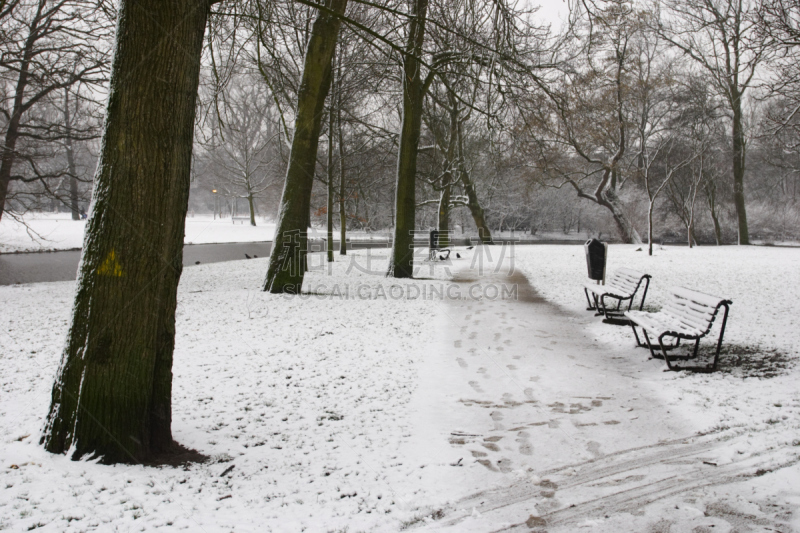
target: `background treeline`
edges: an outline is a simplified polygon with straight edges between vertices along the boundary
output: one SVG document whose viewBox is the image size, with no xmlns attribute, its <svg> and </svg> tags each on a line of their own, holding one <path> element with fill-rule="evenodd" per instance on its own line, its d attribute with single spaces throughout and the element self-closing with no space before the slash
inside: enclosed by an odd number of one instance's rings
<svg viewBox="0 0 800 533">
<path fill-rule="evenodd" d="M 558 31 L 543 26 L 534 12 L 508 10 L 506 25 L 466 1 L 430 0 L 422 60 L 438 74 L 430 79 L 424 99 L 416 185 L 416 225 L 475 235 L 481 223 L 489 233 L 595 235 L 632 242 L 722 243 L 800 240 L 800 153 L 800 62 L 800 0 L 689 0 L 580 2 Z M 0 134 L 3 143 L 0 185 L 5 216 L 19 217 L 32 210 L 79 212 L 87 209 L 99 145 L 115 17 L 114 4 L 95 1 L 0 0 Z M 217 3 L 205 38 L 189 212 L 246 217 L 254 225 L 277 215 L 293 134 L 295 108 L 308 40 L 317 10 L 313 2 L 240 0 Z M 350 2 L 335 51 L 331 90 L 325 105 L 310 216 L 312 226 L 388 232 L 395 222 L 395 184 L 403 99 L 401 50 L 405 39 L 407 1 Z"/>
</svg>

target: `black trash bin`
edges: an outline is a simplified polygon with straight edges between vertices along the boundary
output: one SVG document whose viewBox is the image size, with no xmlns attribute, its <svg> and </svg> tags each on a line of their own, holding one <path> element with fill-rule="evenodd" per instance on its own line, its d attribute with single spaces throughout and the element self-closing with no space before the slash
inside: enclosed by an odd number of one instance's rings
<svg viewBox="0 0 800 533">
<path fill-rule="evenodd" d="M 584 244 L 589 278 L 593 280 L 604 281 L 605 277 L 605 271 L 607 259 L 607 243 L 602 242 L 597 239 L 591 239 Z"/>
<path fill-rule="evenodd" d="M 438 248 L 439 236 L 439 231 L 434 229 L 430 231 L 429 238 L 429 248 L 433 250 Z"/>
</svg>

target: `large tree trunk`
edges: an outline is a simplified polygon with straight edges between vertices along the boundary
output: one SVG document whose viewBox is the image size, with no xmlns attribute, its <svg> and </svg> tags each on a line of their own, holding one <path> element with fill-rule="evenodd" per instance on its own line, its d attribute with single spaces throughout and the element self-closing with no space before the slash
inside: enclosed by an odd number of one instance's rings
<svg viewBox="0 0 800 533">
<path fill-rule="evenodd" d="M 310 213 L 310 203 L 325 101 L 330 88 L 332 65 L 341 20 L 328 12 L 320 11 L 313 24 L 307 48 L 302 78 L 299 92 L 293 141 L 268 270 L 262 289 L 274 293 L 298 294 L 301 290 L 305 272 L 308 240 L 307 231 Z M 348 0 L 327 0 L 326 5 L 336 13 L 344 13 Z"/>
<path fill-rule="evenodd" d="M 392 250 L 387 276 L 398 278 L 413 278 L 414 252 L 414 237 L 416 206 L 415 196 L 417 161 L 424 95 L 421 74 L 421 65 L 418 59 L 422 53 L 424 39 L 428 0 L 413 0 L 411 12 L 413 16 L 410 21 L 405 52 L 403 56 L 403 116 L 399 142 L 395 208 L 396 212 Z"/>
<path fill-rule="evenodd" d="M 458 171 L 461 184 L 467 197 L 467 205 L 477 229 L 479 240 L 481 244 L 493 244 L 490 228 L 486 223 L 484 211 L 480 204 L 477 192 L 464 165 L 463 133 L 460 124 L 456 127 L 457 139 L 457 147 L 459 159 L 459 166 Z"/>
<path fill-rule="evenodd" d="M 172 364 L 178 284 L 182 268 L 183 233 L 190 185 L 190 170 L 196 101 L 203 36 L 210 4 L 209 0 L 122 0 L 119 6 L 116 41 L 102 147 L 93 193 L 94 208 L 88 224 L 79 271 L 72 321 L 52 395 L 52 402 L 42 440 L 47 451 L 70 454 L 73 459 L 88 455 L 101 458 L 106 463 L 142 461 L 172 447 L 171 422 Z"/>
<path fill-rule="evenodd" d="M 616 225 L 621 238 L 625 243 L 632 244 L 642 244 L 641 238 L 627 214 L 624 207 L 618 197 L 615 191 L 611 189 L 608 189 L 602 193 L 604 202 L 600 203 L 609 210 Z"/>
<path fill-rule="evenodd" d="M 750 242 L 745 203 L 744 186 L 745 158 L 746 148 L 744 136 L 743 121 L 741 106 L 741 95 L 735 92 L 732 104 L 733 110 L 733 129 L 732 133 L 733 153 L 732 155 L 733 159 L 734 202 L 736 210 L 738 223 L 738 241 L 740 245 L 749 245 Z"/>
</svg>

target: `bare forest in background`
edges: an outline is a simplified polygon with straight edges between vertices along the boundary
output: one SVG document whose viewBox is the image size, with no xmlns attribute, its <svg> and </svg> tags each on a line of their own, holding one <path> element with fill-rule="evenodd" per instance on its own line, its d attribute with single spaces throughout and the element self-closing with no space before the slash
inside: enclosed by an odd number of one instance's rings
<svg viewBox="0 0 800 533">
<path fill-rule="evenodd" d="M 456 235 L 477 236 L 480 223 L 489 235 L 598 237 L 627 242 L 734 243 L 800 241 L 800 116 L 800 22 L 800 3 L 796 0 L 742 0 L 583 1 L 572 6 L 570 18 L 560 29 L 546 27 L 532 10 L 481 10 L 479 3 L 429 0 L 420 54 L 423 90 L 414 190 L 416 229 L 447 228 Z M 75 220 L 88 210 L 100 143 L 116 15 L 113 1 L 0 0 L 0 189 L 4 216 L 22 219 L 33 211 L 70 212 Z M 188 214 L 207 214 L 258 225 L 277 218 L 289 160 L 304 61 L 317 9 L 315 2 L 238 0 L 215 3 L 204 38 Z M 403 74 L 408 18 L 415 2 L 393 0 L 348 4 L 332 60 L 331 83 L 322 116 L 309 217 L 309 225 L 344 236 L 341 230 L 390 233 L 395 225 L 398 154 L 403 116 Z"/>
</svg>

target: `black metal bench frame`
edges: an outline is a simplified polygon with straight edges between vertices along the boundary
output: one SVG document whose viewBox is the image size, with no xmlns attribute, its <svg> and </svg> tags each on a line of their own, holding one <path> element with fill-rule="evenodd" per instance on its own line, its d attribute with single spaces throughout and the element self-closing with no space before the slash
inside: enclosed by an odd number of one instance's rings
<svg viewBox="0 0 800 533">
<path fill-rule="evenodd" d="M 605 316 L 603 322 L 618 325 L 626 325 L 630 324 L 630 320 L 623 318 L 625 312 L 630 311 L 634 302 L 636 295 L 644 280 L 645 284 L 644 289 L 639 307 L 640 312 L 643 308 L 649 286 L 650 280 L 652 276 L 648 274 L 642 274 L 634 289 L 629 296 L 620 296 L 609 293 L 603 293 L 598 300 L 597 294 L 593 292 L 590 299 L 588 288 L 584 287 L 584 291 L 588 304 L 587 311 L 595 311 L 595 316 Z M 606 305 L 606 297 L 615 299 L 617 300 L 616 307 L 612 309 Z M 627 309 L 623 310 L 619 308 L 621 307 L 623 301 L 628 301 Z"/>
<path fill-rule="evenodd" d="M 646 343 L 642 343 L 636 330 L 636 321 L 635 316 L 628 316 L 630 325 L 633 331 L 638 347 L 644 347 L 649 349 L 652 358 L 664 359 L 668 370 L 673 371 L 688 370 L 703 373 L 708 373 L 716 371 L 730 308 L 732 300 L 720 299 L 716 306 L 705 306 L 714 309 L 705 329 L 700 335 L 691 335 L 669 330 L 662 332 L 657 339 L 661 354 L 657 354 L 654 348 L 646 329 L 640 325 Z M 711 366 L 677 366 L 670 363 L 673 361 L 686 361 L 696 359 L 698 355 L 700 340 L 709 334 L 719 312 L 720 308 L 725 308 L 714 354 L 714 358 Z M 668 352 L 679 347 L 681 340 L 694 340 L 695 344 L 690 354 L 683 355 L 669 355 Z M 667 336 L 676 339 L 672 345 L 665 345 L 664 340 Z"/>
<path fill-rule="evenodd" d="M 451 248 L 429 248 L 429 254 L 428 261 L 444 260 L 448 259 L 451 252 Z M 438 253 L 447 253 L 444 257 L 439 258 Z"/>
</svg>

